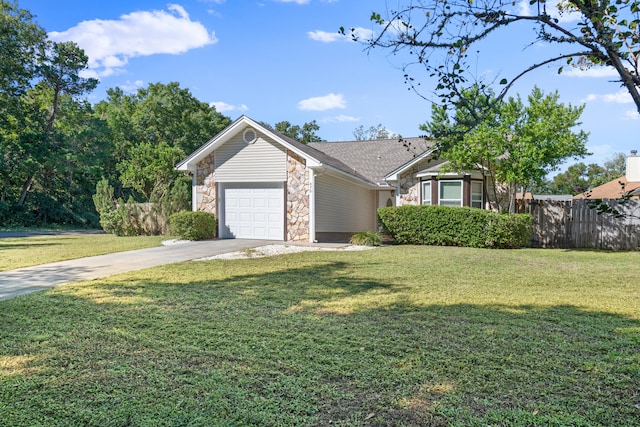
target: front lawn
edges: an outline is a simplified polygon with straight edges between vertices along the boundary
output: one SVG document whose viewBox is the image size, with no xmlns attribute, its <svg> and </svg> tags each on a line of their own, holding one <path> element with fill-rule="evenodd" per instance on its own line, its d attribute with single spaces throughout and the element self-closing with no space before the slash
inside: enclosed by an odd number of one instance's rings
<svg viewBox="0 0 640 427">
<path fill-rule="evenodd" d="M 0 426 L 351 426 L 355 425 L 388 426 L 632 426 L 640 423 L 640 253 L 543 250 L 486 250 L 444 247 L 388 247 L 362 252 L 307 252 L 271 258 L 182 263 L 36 293 L 0 303 Z"/>
<path fill-rule="evenodd" d="M 109 234 L 64 234 L 62 235 L 48 235 L 14 238 L 0 238 L 0 271 L 84 257 L 158 246 L 168 237 L 164 236 L 119 237 Z"/>
</svg>

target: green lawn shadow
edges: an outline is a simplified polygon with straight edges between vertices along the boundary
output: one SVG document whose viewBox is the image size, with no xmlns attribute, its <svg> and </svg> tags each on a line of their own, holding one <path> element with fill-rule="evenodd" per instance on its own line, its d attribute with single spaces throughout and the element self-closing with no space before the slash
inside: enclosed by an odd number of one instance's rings
<svg viewBox="0 0 640 427">
<path fill-rule="evenodd" d="M 629 317 L 567 305 L 548 306 L 488 304 L 415 304 L 407 300 L 408 287 L 347 274 L 354 266 L 347 262 L 315 262 L 305 266 L 276 268 L 262 274 L 234 274 L 222 279 L 192 281 L 171 276 L 175 268 L 154 269 L 150 274 L 62 288 L 0 303 L 0 418 L 15 426 L 41 422 L 52 425 L 578 425 L 632 425 L 637 422 L 640 384 L 640 322 Z M 225 269 L 225 263 L 183 264 L 193 269 Z"/>
</svg>

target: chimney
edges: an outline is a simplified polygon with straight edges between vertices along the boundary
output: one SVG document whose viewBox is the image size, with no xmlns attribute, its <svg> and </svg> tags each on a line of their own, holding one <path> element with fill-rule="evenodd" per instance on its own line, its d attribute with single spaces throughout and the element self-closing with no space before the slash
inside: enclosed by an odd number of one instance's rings
<svg viewBox="0 0 640 427">
<path fill-rule="evenodd" d="M 626 162 L 626 178 L 628 182 L 640 182 L 640 156 L 637 155 L 637 150 L 632 150 L 631 155 L 627 157 Z"/>
</svg>

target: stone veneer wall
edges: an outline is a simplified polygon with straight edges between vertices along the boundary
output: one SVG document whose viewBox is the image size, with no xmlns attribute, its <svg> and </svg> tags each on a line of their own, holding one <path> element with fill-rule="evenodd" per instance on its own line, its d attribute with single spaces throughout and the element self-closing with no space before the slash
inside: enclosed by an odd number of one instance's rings
<svg viewBox="0 0 640 427">
<path fill-rule="evenodd" d="M 309 172 L 304 159 L 291 152 L 287 152 L 287 235 L 286 237 L 288 241 L 309 241 L 310 226 L 310 191 Z"/>
<path fill-rule="evenodd" d="M 213 153 L 212 153 L 206 157 L 197 165 L 196 174 L 196 209 L 199 211 L 203 211 L 213 213 L 217 215 L 216 207 L 216 184 L 214 178 L 214 170 L 215 166 Z"/>
<path fill-rule="evenodd" d="M 417 168 L 413 168 L 405 173 L 400 179 L 400 190 L 399 197 L 400 201 L 399 205 L 420 205 L 420 179 L 414 175 L 418 172 Z"/>
</svg>

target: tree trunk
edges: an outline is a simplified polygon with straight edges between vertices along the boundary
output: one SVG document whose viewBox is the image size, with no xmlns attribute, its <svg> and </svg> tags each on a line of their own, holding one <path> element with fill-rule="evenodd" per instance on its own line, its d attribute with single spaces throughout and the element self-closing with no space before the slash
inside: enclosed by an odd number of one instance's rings
<svg viewBox="0 0 640 427">
<path fill-rule="evenodd" d="M 640 94 L 637 87 L 632 74 L 625 68 L 621 60 L 616 51 L 608 49 L 609 58 L 610 58 L 612 66 L 614 67 L 621 77 L 622 82 L 624 86 L 628 91 L 632 98 L 636 106 L 638 112 L 640 113 Z"/>
<path fill-rule="evenodd" d="M 33 182 L 34 177 L 32 174 L 27 180 L 23 186 L 20 197 L 17 203 L 18 206 L 22 206 L 24 204 L 27 194 L 30 189 Z"/>
</svg>

